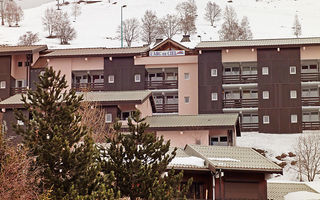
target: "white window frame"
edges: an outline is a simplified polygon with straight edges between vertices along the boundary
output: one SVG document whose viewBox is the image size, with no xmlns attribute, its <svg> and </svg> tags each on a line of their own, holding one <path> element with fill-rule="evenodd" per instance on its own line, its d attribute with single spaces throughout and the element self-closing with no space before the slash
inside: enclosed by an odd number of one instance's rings
<svg viewBox="0 0 320 200">
<path fill-rule="evenodd" d="M 134 77 L 134 81 L 137 83 L 141 82 L 141 74 L 135 74 Z"/>
<path fill-rule="evenodd" d="M 24 124 L 25 123 L 21 120 L 17 120 L 17 125 L 19 126 L 23 126 Z"/>
<path fill-rule="evenodd" d="M 113 75 L 109 75 L 108 78 L 108 83 L 114 83 L 115 79 L 115 76 Z"/>
<path fill-rule="evenodd" d="M 297 74 L 296 73 L 296 66 L 290 66 L 289 70 L 291 71 L 289 71 L 291 75 Z"/>
<path fill-rule="evenodd" d="M 6 81 L 0 81 L 0 89 L 5 89 L 6 87 Z"/>
<path fill-rule="evenodd" d="M 214 93 L 211 93 L 211 101 L 217 101 L 218 99 L 218 94 L 216 92 L 212 92 Z"/>
<path fill-rule="evenodd" d="M 269 75 L 269 67 L 262 67 L 262 75 Z"/>
<path fill-rule="evenodd" d="M 186 80 L 190 80 L 190 73 L 184 73 L 184 79 Z"/>
<path fill-rule="evenodd" d="M 211 69 L 211 77 L 217 77 L 218 75 L 217 69 Z"/>
<path fill-rule="evenodd" d="M 290 90 L 290 98 L 292 99 L 296 99 L 297 97 L 297 91 L 295 90 Z"/>
<path fill-rule="evenodd" d="M 265 99 L 269 99 L 269 91 L 263 91 L 262 94 L 262 98 Z"/>
<path fill-rule="evenodd" d="M 185 104 L 189 104 L 190 102 L 190 97 L 189 96 L 185 96 L 184 98 L 184 102 Z"/>
<path fill-rule="evenodd" d="M 112 121 L 112 114 L 110 113 L 106 113 L 105 116 L 105 123 L 111 123 Z"/>
<path fill-rule="evenodd" d="M 270 119 L 269 115 L 264 115 L 263 118 L 263 124 L 270 124 Z"/>
<path fill-rule="evenodd" d="M 292 114 L 291 117 L 291 123 L 297 123 L 298 121 L 298 116 L 296 114 Z"/>
</svg>

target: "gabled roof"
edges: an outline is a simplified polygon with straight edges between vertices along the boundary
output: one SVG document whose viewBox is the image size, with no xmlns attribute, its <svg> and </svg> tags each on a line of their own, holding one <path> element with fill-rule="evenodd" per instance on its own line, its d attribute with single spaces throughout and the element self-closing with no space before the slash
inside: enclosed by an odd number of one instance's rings
<svg viewBox="0 0 320 200">
<path fill-rule="evenodd" d="M 196 47 L 196 49 L 212 49 L 231 48 L 252 47 L 271 47 L 292 46 L 313 45 L 320 45 L 320 37 L 315 37 L 311 38 L 296 38 L 274 39 L 265 39 L 247 40 L 225 41 L 203 41 L 199 43 Z"/>
<path fill-rule="evenodd" d="M 37 53 L 41 51 L 43 51 L 47 49 L 47 45 L 39 45 L 21 46 L 1 46 L 0 44 L 0 55 L 4 55 L 21 54 L 30 54 Z"/>
<path fill-rule="evenodd" d="M 180 50 L 190 51 L 191 50 L 187 47 L 169 38 L 166 38 L 168 39 L 162 41 L 154 46 L 150 51 L 156 51 L 158 50 L 165 45 L 169 43 L 171 43 L 172 46 Z"/>
<path fill-rule="evenodd" d="M 39 58 L 32 66 L 33 69 L 40 69 L 44 68 L 48 66 L 48 63 L 46 58 Z"/>
<path fill-rule="evenodd" d="M 315 193 L 320 193 L 318 192 L 309 186 L 305 183 L 301 182 L 268 182 L 267 185 L 267 193 L 268 199 L 277 200 L 284 200 L 284 196 L 288 194 L 293 192 L 304 191 Z"/>
<path fill-rule="evenodd" d="M 48 58 L 63 57 L 74 57 L 89 56 L 87 57 L 94 56 L 132 56 L 147 52 L 150 48 L 147 46 L 143 46 L 141 47 L 134 47 L 114 48 L 103 48 L 105 47 L 97 48 L 82 48 L 62 49 L 53 49 L 48 51 L 47 54 L 42 55 L 42 57 Z"/>
<path fill-rule="evenodd" d="M 195 128 L 195 129 L 199 128 L 218 127 L 231 126 L 235 126 L 238 120 L 238 114 L 231 113 L 229 114 L 210 114 L 188 115 L 169 115 L 151 116 L 146 118 L 146 123 L 150 124 L 149 128 L 161 129 L 162 128 L 168 129 L 169 128 L 180 128 L 180 129 L 184 127 L 187 128 Z"/>
</svg>

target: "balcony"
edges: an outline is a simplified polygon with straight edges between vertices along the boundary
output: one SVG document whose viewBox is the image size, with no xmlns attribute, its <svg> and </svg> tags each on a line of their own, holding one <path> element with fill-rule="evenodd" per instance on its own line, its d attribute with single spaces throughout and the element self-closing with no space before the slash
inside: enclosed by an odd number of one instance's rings
<svg viewBox="0 0 320 200">
<path fill-rule="evenodd" d="M 145 84 L 146 89 L 154 90 L 159 89 L 178 89 L 178 80 L 161 80 L 157 81 L 146 81 Z"/>
<path fill-rule="evenodd" d="M 320 97 L 301 97 L 303 107 L 304 106 L 320 106 Z"/>
<path fill-rule="evenodd" d="M 258 99 L 224 99 L 223 102 L 223 107 L 226 108 L 245 108 L 258 107 Z"/>
<path fill-rule="evenodd" d="M 155 104 L 155 107 L 156 113 L 177 113 L 178 111 L 178 104 Z"/>
<path fill-rule="evenodd" d="M 314 72 L 316 73 L 301 73 L 301 80 L 302 82 L 313 81 L 320 81 L 320 73 Z"/>
<path fill-rule="evenodd" d="M 237 75 L 223 75 L 223 84 L 242 84 L 253 83 L 257 83 L 258 76 L 256 75 L 258 74 L 253 74 L 247 75 L 239 74 Z"/>
<path fill-rule="evenodd" d="M 72 86 L 73 89 L 78 92 L 81 91 L 99 91 L 104 90 L 104 83 L 73 83 Z"/>
<path fill-rule="evenodd" d="M 315 121 L 311 122 L 302 122 L 302 129 L 305 130 L 320 130 L 320 121 Z"/>
<path fill-rule="evenodd" d="M 259 125 L 259 123 L 242 123 L 240 124 L 241 128 L 241 131 L 258 131 Z"/>
<path fill-rule="evenodd" d="M 13 95 L 17 94 L 26 93 L 27 91 L 27 87 L 13 87 L 15 88 L 11 88 L 11 95 Z"/>
</svg>

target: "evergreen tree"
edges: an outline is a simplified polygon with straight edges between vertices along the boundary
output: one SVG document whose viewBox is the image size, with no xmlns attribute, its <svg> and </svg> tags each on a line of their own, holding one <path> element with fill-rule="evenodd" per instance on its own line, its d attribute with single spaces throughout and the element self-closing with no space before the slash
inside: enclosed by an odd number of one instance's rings
<svg viewBox="0 0 320 200">
<path fill-rule="evenodd" d="M 187 188 L 189 188 L 192 180 L 189 180 L 187 185 L 180 187 L 181 181 L 183 177 L 183 172 L 177 173 L 172 169 L 165 175 L 168 165 L 174 157 L 176 153 L 176 149 L 169 154 L 170 141 L 164 143 L 163 137 L 157 138 L 153 133 L 145 133 L 145 130 L 149 127 L 140 116 L 140 112 L 136 111 L 131 118 L 128 119 L 129 134 L 119 132 L 121 128 L 121 123 L 115 123 L 114 128 L 115 130 L 114 137 L 107 139 L 109 145 L 105 151 L 104 155 L 106 159 L 103 160 L 105 164 L 104 169 L 106 174 L 114 170 L 115 181 L 114 184 L 114 191 L 120 192 L 122 196 L 130 197 L 131 200 L 136 200 L 137 198 L 146 199 L 164 199 L 183 198 Z"/>
<path fill-rule="evenodd" d="M 61 77 L 60 72 L 56 73 L 51 67 L 45 71 L 44 75 L 39 77 L 39 81 L 36 85 L 36 91 L 29 90 L 26 96 L 22 96 L 24 107 L 29 113 L 30 118 L 25 116 L 20 112 L 16 112 L 16 118 L 24 122 L 25 126 L 14 126 L 17 133 L 23 137 L 23 143 L 30 151 L 30 155 L 34 160 L 33 167 L 29 170 L 40 170 L 40 178 L 39 188 L 52 191 L 50 194 L 53 199 L 109 199 L 113 197 L 113 192 L 109 187 L 112 181 L 111 177 L 101 175 L 101 167 L 98 161 L 100 154 L 91 137 L 89 137 L 87 128 L 81 125 L 81 117 L 77 111 L 83 98 L 82 96 L 77 96 L 73 90 L 67 91 L 67 83 L 64 76 Z"/>
</svg>

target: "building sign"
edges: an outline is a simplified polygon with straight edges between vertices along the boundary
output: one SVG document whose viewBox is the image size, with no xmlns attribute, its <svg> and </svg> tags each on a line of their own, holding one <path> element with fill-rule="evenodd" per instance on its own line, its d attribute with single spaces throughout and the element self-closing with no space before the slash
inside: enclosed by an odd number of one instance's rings
<svg viewBox="0 0 320 200">
<path fill-rule="evenodd" d="M 168 51 L 151 51 L 149 52 L 149 56 L 183 56 L 185 55 L 185 51 L 183 50 L 172 50 Z"/>
</svg>

